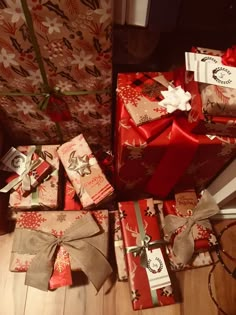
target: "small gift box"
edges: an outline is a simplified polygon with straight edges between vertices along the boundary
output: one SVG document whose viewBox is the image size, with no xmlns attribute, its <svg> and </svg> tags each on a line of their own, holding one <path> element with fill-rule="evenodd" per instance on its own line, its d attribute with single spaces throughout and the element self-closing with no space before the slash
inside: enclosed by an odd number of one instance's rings
<svg viewBox="0 0 236 315">
<path fill-rule="evenodd" d="M 176 271 L 182 271 L 184 270 L 197 268 L 210 265 L 214 262 L 213 261 L 209 251 L 198 253 L 194 253 L 192 260 L 187 264 L 184 264 L 178 261 L 178 258 L 174 255 L 172 246 L 168 243 L 166 246 L 166 252 L 168 256 L 168 258 L 170 262 L 170 266 L 171 270 Z M 156 210 L 159 214 L 160 221 L 162 229 L 164 228 L 164 224 L 163 205 L 163 201 L 158 200 L 154 200 L 154 203 Z"/>
<path fill-rule="evenodd" d="M 22 185 L 18 186 L 16 190 L 12 191 L 9 198 L 9 207 L 14 210 L 27 210 L 31 209 L 44 210 L 55 210 L 59 208 L 61 203 L 62 192 L 60 190 L 59 183 L 60 181 L 59 158 L 57 153 L 58 145 L 39 145 L 35 147 L 35 152 L 46 164 L 50 166 L 51 173 L 29 194 L 26 197 L 23 192 Z M 20 152 L 26 152 L 34 146 L 20 146 L 16 148 Z M 11 182 L 11 178 L 7 179 Z"/>
<path fill-rule="evenodd" d="M 217 243 L 216 238 L 212 230 L 212 227 L 209 218 L 213 216 L 219 212 L 219 208 L 213 198 L 208 191 L 205 190 L 198 201 L 195 191 L 191 190 L 175 194 L 175 200 L 163 201 L 164 227 L 163 226 L 165 240 L 172 242 L 172 252 L 175 256 L 175 260 L 178 264 L 183 265 L 190 263 L 192 261 L 194 252 L 204 252 L 213 249 Z"/>
<path fill-rule="evenodd" d="M 104 210 L 91 212 L 81 211 L 71 211 L 66 212 L 62 211 L 40 212 L 18 212 L 16 215 L 16 227 L 14 233 L 14 237 L 10 263 L 10 271 L 21 272 L 26 272 L 25 284 L 45 291 L 72 284 L 71 270 L 83 270 L 98 291 L 106 279 L 110 274 L 112 270 L 107 260 L 108 244 L 108 211 Z"/>
<path fill-rule="evenodd" d="M 12 147 L 1 159 L 1 169 L 16 173 L 7 181 L 9 182 L 5 187 L 1 189 L 1 192 L 8 192 L 13 189 L 20 189 L 24 197 L 30 194 L 33 189 L 39 185 L 52 170 L 52 166 L 46 161 L 42 158 L 36 153 L 36 146 L 29 146 L 27 147 L 17 147 L 17 149 Z"/>
<path fill-rule="evenodd" d="M 58 154 L 61 161 L 69 178 L 77 193 L 84 208 L 90 207 L 99 203 L 112 194 L 114 190 L 106 178 L 100 167 L 89 146 L 82 134 L 81 134 L 76 137 L 60 146 L 58 150 Z"/>
<path fill-rule="evenodd" d="M 118 277 L 118 280 L 123 281 L 128 279 L 126 263 L 125 259 L 125 255 L 124 242 L 122 236 L 119 214 L 119 212 L 117 211 L 111 211 L 109 212 L 110 222 L 112 222 L 111 231 L 114 242 L 114 248 L 116 261 Z"/>
<path fill-rule="evenodd" d="M 194 48 L 194 52 L 186 53 L 186 70 L 194 71 L 194 75 L 191 73 L 188 74 L 186 82 L 186 87 L 192 94 L 191 110 L 189 116 L 189 120 L 193 125 L 193 132 L 205 134 L 215 134 L 223 136 L 236 137 L 236 130 L 235 126 L 236 118 L 236 68 L 232 68 L 236 66 L 236 47 L 228 48 L 226 52 L 199 48 Z"/>
<path fill-rule="evenodd" d="M 169 114 L 178 109 L 185 110 L 189 110 L 190 108 L 189 101 L 191 96 L 188 92 L 186 93 L 179 87 L 175 88 L 172 83 L 168 79 L 172 79 L 171 73 L 154 73 L 129 73 L 119 74 L 118 81 L 117 94 L 120 102 L 124 104 L 132 119 L 137 126 L 141 125 L 148 122 L 168 116 Z M 177 108 L 178 102 L 176 102 L 176 98 L 182 97 L 182 105 Z M 189 107 L 185 107 L 187 103 Z"/>
<path fill-rule="evenodd" d="M 176 299 L 173 293 L 171 282 L 164 257 L 165 253 L 165 242 L 161 239 L 157 214 L 155 211 L 153 201 L 152 199 L 142 199 L 144 200 L 121 202 L 119 204 L 119 214 L 121 222 L 122 233 L 125 247 L 128 272 L 130 286 L 132 298 L 132 302 L 134 310 L 149 308 L 157 306 L 161 306 L 176 303 Z"/>
</svg>

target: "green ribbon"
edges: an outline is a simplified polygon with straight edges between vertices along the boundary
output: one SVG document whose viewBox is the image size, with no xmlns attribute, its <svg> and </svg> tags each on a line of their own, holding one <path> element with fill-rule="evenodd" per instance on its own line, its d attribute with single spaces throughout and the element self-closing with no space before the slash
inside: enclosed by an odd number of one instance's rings
<svg viewBox="0 0 236 315">
<path fill-rule="evenodd" d="M 76 96 L 96 94 L 110 93 L 111 91 L 110 89 L 98 90 L 87 90 L 75 91 L 61 92 L 58 88 L 54 88 L 50 87 L 47 76 L 40 48 L 34 28 L 32 17 L 28 7 L 27 0 L 21 0 L 21 4 L 30 35 L 32 44 L 43 82 L 43 91 L 45 92 L 39 93 L 33 93 L 13 91 L 14 92 L 0 92 L 0 96 L 44 96 L 43 100 L 40 102 L 39 107 L 40 110 L 44 110 L 47 108 L 50 96 L 54 95 L 58 97 L 69 96 Z M 55 122 L 57 133 L 61 143 L 63 142 L 63 137 L 59 123 Z"/>
</svg>

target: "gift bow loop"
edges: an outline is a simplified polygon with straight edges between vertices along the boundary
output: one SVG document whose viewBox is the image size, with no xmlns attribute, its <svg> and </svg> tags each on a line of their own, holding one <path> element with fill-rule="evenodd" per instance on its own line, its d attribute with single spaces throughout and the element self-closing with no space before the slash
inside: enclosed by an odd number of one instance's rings
<svg viewBox="0 0 236 315">
<path fill-rule="evenodd" d="M 97 291 L 99 290 L 112 271 L 111 267 L 106 258 L 102 253 L 99 248 L 106 240 L 105 233 L 100 233 L 100 228 L 94 220 L 91 214 L 88 213 L 74 222 L 65 232 L 63 236 L 59 238 L 51 234 L 38 230 L 23 229 L 19 228 L 15 230 L 15 234 L 13 245 L 13 251 L 23 254 L 25 253 L 35 255 L 26 273 L 25 284 L 39 289 L 44 291 L 48 291 L 48 284 L 53 271 L 53 263 L 57 247 L 62 246 L 66 249 L 77 268 L 82 270 L 93 284 Z"/>
<path fill-rule="evenodd" d="M 135 257 L 140 256 L 140 265 L 145 268 L 149 267 L 148 266 L 148 262 L 146 250 L 149 249 L 151 249 L 158 248 L 167 244 L 167 242 L 163 240 L 159 240 L 153 241 L 151 243 L 151 238 L 150 236 L 146 234 L 144 240 L 141 241 L 141 245 L 134 246 L 130 246 L 126 248 L 126 252 L 128 253 L 132 253 Z"/>
<path fill-rule="evenodd" d="M 175 237 L 173 245 L 173 250 L 174 254 L 178 257 L 183 264 L 187 264 L 190 260 L 194 252 L 194 239 L 192 231 L 194 224 L 198 224 L 205 228 L 211 228 L 208 218 L 218 213 L 219 212 L 219 208 L 214 199 L 206 189 L 196 207 L 191 211 L 193 212 L 192 216 L 186 217 L 180 217 L 173 215 L 166 215 L 164 225 L 164 230 L 168 241 L 178 228 L 185 226 L 185 228 Z"/>
</svg>

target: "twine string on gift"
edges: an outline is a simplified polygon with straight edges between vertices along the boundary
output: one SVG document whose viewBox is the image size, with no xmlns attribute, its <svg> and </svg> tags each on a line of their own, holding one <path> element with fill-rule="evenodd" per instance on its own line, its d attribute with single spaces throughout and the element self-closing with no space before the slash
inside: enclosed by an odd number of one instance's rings
<svg viewBox="0 0 236 315">
<path fill-rule="evenodd" d="M 62 99 L 63 96 L 76 96 L 96 94 L 110 93 L 110 89 L 98 90 L 91 90 L 71 91 L 63 92 L 57 87 L 51 87 L 48 80 L 40 48 L 34 28 L 32 17 L 26 0 L 21 0 L 21 4 L 30 36 L 32 45 L 34 50 L 40 73 L 42 78 L 43 84 L 42 86 L 43 92 L 33 93 L 17 91 L 7 92 L 1 92 L 0 96 L 43 96 L 42 100 L 39 104 L 39 109 L 43 110 L 47 109 L 48 105 L 53 97 L 57 99 Z M 60 142 L 63 142 L 63 135 L 59 123 L 55 120 L 55 124 L 58 136 L 60 138 Z M 60 112 L 60 106 L 58 106 L 58 102 L 52 102 L 57 108 Z"/>
<path fill-rule="evenodd" d="M 21 254 L 28 254 L 35 255 L 26 273 L 25 284 L 39 289 L 47 292 L 50 278 L 52 274 L 56 250 L 58 246 L 63 246 L 69 254 L 71 259 L 75 262 L 77 268 L 82 270 L 93 284 L 97 291 L 98 291 L 112 271 L 111 267 L 106 258 L 99 249 L 106 240 L 106 236 L 104 235 L 90 213 L 88 213 L 74 222 L 64 233 L 64 235 L 59 238 L 53 235 L 43 231 L 18 228 L 15 230 L 15 234 L 12 251 Z"/>
<path fill-rule="evenodd" d="M 22 183 L 22 190 L 25 191 L 29 191 L 31 188 L 31 181 L 29 173 L 37 168 L 41 162 L 39 159 L 33 160 L 32 161 L 32 157 L 35 151 L 36 147 L 34 146 L 32 146 L 29 150 L 29 151 L 26 157 L 25 168 L 24 172 L 16 178 L 14 179 L 4 187 L 0 190 L 0 192 L 6 193 L 10 191 L 13 188 L 20 183 Z"/>
<path fill-rule="evenodd" d="M 219 208 L 214 199 L 206 189 L 203 193 L 201 198 L 197 205 L 192 212 L 192 216 L 186 217 L 181 217 L 173 215 L 167 215 L 164 220 L 164 231 L 167 236 L 168 241 L 176 232 L 179 228 L 183 228 L 174 239 L 173 246 L 173 252 L 179 259 L 183 264 L 187 264 L 190 260 L 194 252 L 194 239 L 192 231 L 194 224 L 197 224 L 201 226 L 206 229 L 211 229 L 211 225 L 208 218 L 218 213 L 219 212 Z"/>
</svg>

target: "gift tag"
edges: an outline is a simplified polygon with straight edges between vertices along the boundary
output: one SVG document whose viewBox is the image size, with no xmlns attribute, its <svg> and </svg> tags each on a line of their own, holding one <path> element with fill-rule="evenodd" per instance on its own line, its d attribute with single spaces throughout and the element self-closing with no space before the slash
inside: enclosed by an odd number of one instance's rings
<svg viewBox="0 0 236 315">
<path fill-rule="evenodd" d="M 193 190 L 188 190 L 190 191 L 186 191 L 178 193 L 175 194 L 176 208 L 180 214 L 185 215 L 190 215 L 190 213 L 196 206 L 198 202 L 197 196 L 195 191 Z"/>
<path fill-rule="evenodd" d="M 146 250 L 148 266 L 146 269 L 147 274 L 150 285 L 151 290 L 155 290 L 172 284 L 171 283 L 169 276 L 163 256 L 160 248 L 159 248 L 151 250 L 147 249 Z"/>
<path fill-rule="evenodd" d="M 216 64 L 222 64 L 221 61 L 221 57 L 204 54 L 195 53 L 191 52 L 185 52 L 185 62 L 186 70 L 189 71 L 195 71 L 196 62 L 198 61 Z"/>
<path fill-rule="evenodd" d="M 1 163 L 0 168 L 0 169 L 5 171 L 14 172 L 20 175 L 25 171 L 26 156 L 13 147 L 3 156 L 3 157 L 0 162 Z"/>
<path fill-rule="evenodd" d="M 194 81 L 210 84 L 226 87 L 232 88 L 236 88 L 236 69 L 235 67 L 231 67 L 218 64 L 201 62 L 197 61 L 195 65 L 194 76 Z"/>
</svg>

